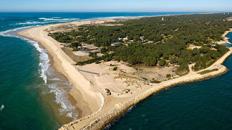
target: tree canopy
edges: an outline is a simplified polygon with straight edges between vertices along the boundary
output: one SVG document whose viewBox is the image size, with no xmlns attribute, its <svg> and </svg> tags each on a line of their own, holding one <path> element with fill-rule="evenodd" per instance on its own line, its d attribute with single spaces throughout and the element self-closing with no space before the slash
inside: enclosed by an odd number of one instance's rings
<svg viewBox="0 0 232 130">
<path fill-rule="evenodd" d="M 222 34 L 227 30 L 232 27 L 232 23 L 225 19 L 231 16 L 228 14 L 196 14 L 194 15 L 168 16 L 158 17 L 152 17 L 128 20 L 123 20 L 115 22 L 115 26 L 107 26 L 107 24 L 93 25 L 84 25 L 79 27 L 78 30 L 74 30 L 69 32 L 60 32 L 49 34 L 56 40 L 63 43 L 70 43 L 74 47 L 80 46 L 79 43 L 94 44 L 94 45 L 102 48 L 102 52 L 106 55 L 103 56 L 109 60 L 113 59 L 116 60 L 121 60 L 129 63 L 133 65 L 138 64 L 144 64 L 148 66 L 157 66 L 155 65 L 163 66 L 172 64 L 180 66 L 178 70 L 180 73 L 188 71 L 188 65 L 194 63 L 193 69 L 198 70 L 208 67 L 220 57 L 228 50 L 225 46 L 216 44 L 216 42 L 222 40 Z M 118 47 L 113 47 L 112 43 L 119 42 L 123 44 Z M 189 45 L 199 46 L 199 48 L 188 49 Z"/>
</svg>

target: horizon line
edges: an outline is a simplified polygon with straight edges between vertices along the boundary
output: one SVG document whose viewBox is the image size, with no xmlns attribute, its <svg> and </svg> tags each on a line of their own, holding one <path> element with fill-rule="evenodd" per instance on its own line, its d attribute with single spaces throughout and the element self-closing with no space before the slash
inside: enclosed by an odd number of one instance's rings
<svg viewBox="0 0 232 130">
<path fill-rule="evenodd" d="M 190 13 L 222 13 L 227 12 L 225 13 L 231 12 L 232 12 L 232 11 L 0 11 L 0 13 L 173 13 L 171 12 L 179 13 L 177 12 L 183 13 L 181 12 Z"/>
</svg>

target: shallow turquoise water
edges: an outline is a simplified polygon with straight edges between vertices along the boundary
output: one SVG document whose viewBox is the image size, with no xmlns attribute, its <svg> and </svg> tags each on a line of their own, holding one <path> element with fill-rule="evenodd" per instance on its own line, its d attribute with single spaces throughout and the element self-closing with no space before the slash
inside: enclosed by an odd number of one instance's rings
<svg viewBox="0 0 232 130">
<path fill-rule="evenodd" d="M 164 90 L 152 96 L 139 104 L 118 121 L 113 124 L 110 128 L 110 130 L 231 130 L 232 128 L 232 56 L 226 60 L 225 65 L 230 69 L 227 73 L 221 76 L 211 79 L 203 81 L 188 84 L 180 85 L 174 87 L 167 90 Z M 231 36 L 232 32 L 229 36 Z"/>
</svg>

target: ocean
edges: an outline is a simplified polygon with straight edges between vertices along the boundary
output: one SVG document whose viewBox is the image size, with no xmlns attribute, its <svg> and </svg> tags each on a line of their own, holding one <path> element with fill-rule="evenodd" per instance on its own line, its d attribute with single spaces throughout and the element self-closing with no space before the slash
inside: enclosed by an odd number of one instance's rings
<svg viewBox="0 0 232 130">
<path fill-rule="evenodd" d="M 133 13 L 95 13 L 91 12 L 85 13 L 64 13 L 60 12 L 54 13 L 12 13 L 0 13 L 0 130 L 54 130 L 60 127 L 61 125 L 77 118 L 79 114 L 75 110 L 68 98 L 67 92 L 70 90 L 71 86 L 63 76 L 58 74 L 51 66 L 51 62 L 46 50 L 40 47 L 38 43 L 15 35 L 15 32 L 24 29 L 35 26 L 50 24 L 84 20 L 89 19 L 93 19 L 113 17 L 155 16 L 166 15 L 192 14 L 189 12 L 181 12 Z M 148 99 L 149 101 L 154 99 Z M 115 130 L 115 127 L 111 128 Z"/>
</svg>

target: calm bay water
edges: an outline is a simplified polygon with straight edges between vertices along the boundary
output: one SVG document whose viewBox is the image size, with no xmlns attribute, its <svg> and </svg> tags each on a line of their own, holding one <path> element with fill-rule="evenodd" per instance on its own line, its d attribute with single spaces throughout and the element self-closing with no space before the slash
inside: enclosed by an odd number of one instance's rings
<svg viewBox="0 0 232 130">
<path fill-rule="evenodd" d="M 72 119 L 74 119 L 78 116 L 75 112 L 73 107 L 67 99 L 65 92 L 70 89 L 69 83 L 61 76 L 54 71 L 50 64 L 46 50 L 40 48 L 38 44 L 32 41 L 16 37 L 12 33 L 23 28 L 40 25 L 73 21 L 87 19 L 109 17 L 141 16 L 154 16 L 163 15 L 186 14 L 190 14 L 185 12 L 176 13 L 168 12 L 163 13 L 0 13 L 0 130 L 53 130 L 59 128 L 64 123 Z M 116 127 L 120 127 L 127 130 L 127 126 L 122 126 L 119 124 L 111 129 L 117 129 Z M 154 100 L 149 98 L 148 102 Z M 124 119 L 130 118 L 129 116 Z M 148 124 L 151 126 L 154 124 Z M 158 95 L 154 97 L 160 96 Z"/>
<path fill-rule="evenodd" d="M 174 87 L 167 90 L 164 90 L 140 103 L 133 109 L 129 112 L 122 118 L 111 126 L 109 130 L 231 130 L 232 128 L 232 56 L 230 56 L 225 63 L 229 70 L 226 74 L 215 78 L 203 81 L 188 84 L 180 85 Z M 232 40 L 232 32 L 228 35 Z"/>
</svg>

